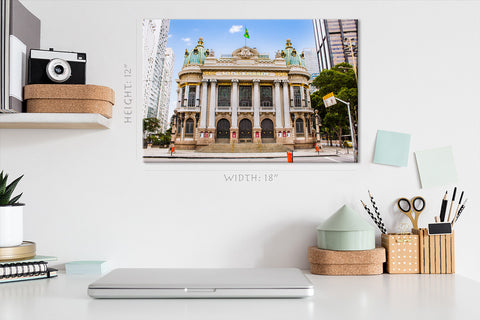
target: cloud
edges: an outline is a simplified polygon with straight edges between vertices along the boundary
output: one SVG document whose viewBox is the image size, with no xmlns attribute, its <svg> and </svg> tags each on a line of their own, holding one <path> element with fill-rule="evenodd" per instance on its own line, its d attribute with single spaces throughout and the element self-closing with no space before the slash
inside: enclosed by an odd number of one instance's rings
<svg viewBox="0 0 480 320">
<path fill-rule="evenodd" d="M 191 42 L 191 38 L 181 38 L 181 40 L 185 42 L 187 45 L 191 45 L 192 43 Z"/>
<path fill-rule="evenodd" d="M 241 25 L 232 25 L 232 26 L 229 30 L 229 32 L 233 34 L 234 33 L 240 32 L 243 28 L 243 26 Z"/>
<path fill-rule="evenodd" d="M 168 38 L 172 38 L 174 36 L 172 34 L 168 34 Z"/>
</svg>

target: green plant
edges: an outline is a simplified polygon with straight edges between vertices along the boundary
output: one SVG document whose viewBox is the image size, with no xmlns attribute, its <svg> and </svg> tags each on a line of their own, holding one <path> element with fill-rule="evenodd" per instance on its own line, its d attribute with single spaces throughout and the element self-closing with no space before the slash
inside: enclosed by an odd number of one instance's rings
<svg viewBox="0 0 480 320">
<path fill-rule="evenodd" d="M 14 190 L 21 179 L 22 179 L 23 175 L 16 179 L 7 186 L 8 173 L 4 175 L 4 174 L 3 170 L 0 174 L 0 206 L 8 206 L 23 205 L 19 203 L 18 202 L 19 198 L 21 197 L 23 193 L 20 194 L 12 198 L 11 197 L 13 193 Z"/>
</svg>

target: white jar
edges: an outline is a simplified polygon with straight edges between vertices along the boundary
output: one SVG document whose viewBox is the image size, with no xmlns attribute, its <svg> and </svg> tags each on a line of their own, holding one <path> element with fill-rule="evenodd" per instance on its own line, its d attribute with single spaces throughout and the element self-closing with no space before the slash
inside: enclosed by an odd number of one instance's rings
<svg viewBox="0 0 480 320">
<path fill-rule="evenodd" d="M 18 246 L 22 244 L 23 240 L 23 204 L 18 206 L 0 206 L 0 247 L 7 247 Z"/>
</svg>

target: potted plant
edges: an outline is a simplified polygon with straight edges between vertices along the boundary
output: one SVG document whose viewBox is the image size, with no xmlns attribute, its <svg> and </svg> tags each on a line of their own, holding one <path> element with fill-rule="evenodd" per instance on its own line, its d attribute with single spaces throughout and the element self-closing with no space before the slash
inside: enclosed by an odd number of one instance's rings
<svg viewBox="0 0 480 320">
<path fill-rule="evenodd" d="M 8 247 L 21 245 L 23 241 L 23 210 L 24 204 L 18 203 L 19 199 L 23 193 L 13 197 L 11 197 L 18 183 L 22 179 L 23 175 L 16 179 L 14 181 L 7 185 L 8 174 L 4 174 L 3 170 L 0 174 L 0 247 Z"/>
</svg>

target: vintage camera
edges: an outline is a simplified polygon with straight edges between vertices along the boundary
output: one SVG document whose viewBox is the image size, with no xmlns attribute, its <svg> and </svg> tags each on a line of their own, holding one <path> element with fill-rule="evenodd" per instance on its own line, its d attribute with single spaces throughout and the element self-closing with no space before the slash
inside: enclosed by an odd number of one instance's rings
<svg viewBox="0 0 480 320">
<path fill-rule="evenodd" d="M 86 84 L 86 53 L 54 51 L 51 47 L 50 50 L 41 50 L 31 49 L 30 53 L 28 71 L 28 84 Z"/>
</svg>

